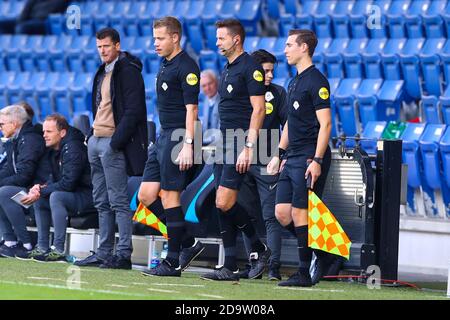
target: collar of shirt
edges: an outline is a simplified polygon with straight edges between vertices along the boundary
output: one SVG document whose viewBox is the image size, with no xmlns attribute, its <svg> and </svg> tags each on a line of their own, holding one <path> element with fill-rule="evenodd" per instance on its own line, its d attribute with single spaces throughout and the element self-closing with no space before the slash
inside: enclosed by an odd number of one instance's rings
<svg viewBox="0 0 450 320">
<path fill-rule="evenodd" d="M 109 64 L 105 65 L 105 73 L 109 73 L 109 72 L 113 71 L 115 64 L 118 60 L 119 59 L 119 55 L 116 59 Z"/>
<path fill-rule="evenodd" d="M 181 50 L 179 53 L 170 60 L 167 60 L 165 57 L 163 60 L 163 64 L 166 66 L 171 64 L 175 62 L 184 52 L 184 50 Z"/>
<path fill-rule="evenodd" d="M 296 75 L 300 78 L 303 77 L 308 73 L 314 68 L 315 68 L 315 65 L 314 64 L 310 66 L 304 70 L 299 74 Z"/>
<path fill-rule="evenodd" d="M 226 67 L 227 67 L 238 64 L 247 54 L 248 56 L 247 52 L 244 51 L 241 55 L 240 55 L 231 63 L 227 62 Z"/>
<path fill-rule="evenodd" d="M 208 105 L 214 105 L 219 99 L 219 95 L 217 92 L 216 95 L 211 98 L 209 98 L 207 99 Z"/>
</svg>

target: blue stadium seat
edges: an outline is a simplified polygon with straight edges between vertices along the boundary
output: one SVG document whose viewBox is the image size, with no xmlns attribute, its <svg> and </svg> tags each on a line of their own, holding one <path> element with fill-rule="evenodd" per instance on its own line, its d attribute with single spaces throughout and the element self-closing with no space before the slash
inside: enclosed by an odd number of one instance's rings
<svg viewBox="0 0 450 320">
<path fill-rule="evenodd" d="M 314 15 L 314 29 L 316 34 L 318 38 L 328 37 L 328 36 L 332 35 L 331 18 L 329 15 L 320 13 L 322 14 L 318 14 Z"/>
<path fill-rule="evenodd" d="M 297 15 L 295 18 L 295 28 L 300 29 L 307 29 L 315 31 L 314 28 L 314 20 L 312 16 L 307 14 L 300 14 L 302 15 Z M 323 36 L 323 34 L 320 35 Z"/>
<path fill-rule="evenodd" d="M 258 45 L 258 49 L 264 49 L 270 52 L 273 52 L 273 48 L 274 48 L 276 41 L 277 38 L 275 37 L 261 37 L 259 42 Z"/>
<path fill-rule="evenodd" d="M 450 131 L 447 126 L 447 128 L 439 143 L 440 155 L 441 155 L 443 172 L 444 180 L 446 184 L 447 188 L 449 188 L 450 186 Z"/>
<path fill-rule="evenodd" d="M 421 97 L 421 93 L 420 78 L 421 74 L 420 61 L 417 53 L 421 51 L 426 40 L 422 38 L 418 38 L 416 39 L 408 39 L 407 43 L 400 54 L 399 54 L 402 72 L 405 83 L 405 90 L 408 95 L 409 96 L 415 99 L 419 99 Z"/>
<path fill-rule="evenodd" d="M 84 64 L 84 68 L 85 72 L 88 72 L 95 73 L 100 65 L 101 65 L 101 61 L 97 53 L 84 53 L 84 57 L 83 60 Z"/>
<path fill-rule="evenodd" d="M 280 1 L 278 0 L 267 0 L 267 11 L 268 15 L 270 18 L 278 20 L 280 17 Z"/>
<path fill-rule="evenodd" d="M 140 20 L 138 17 L 132 16 L 127 16 L 123 18 L 122 17 L 124 24 L 124 31 L 127 36 L 139 36 L 141 35 L 140 30 Z"/>
<path fill-rule="evenodd" d="M 356 115 L 355 95 L 361 83 L 361 79 L 354 78 L 356 79 L 345 79 L 341 80 L 339 85 L 334 94 L 334 100 L 337 113 L 339 118 L 343 133 L 348 136 L 354 136 L 358 131 L 359 122 Z"/>
<path fill-rule="evenodd" d="M 388 15 L 386 20 L 388 32 L 390 38 L 406 38 L 405 19 L 403 16 L 397 15 Z"/>
<path fill-rule="evenodd" d="M 258 24 L 261 19 L 262 15 L 262 0 L 243 0 L 239 10 L 236 15 L 236 18 L 240 20 L 244 27 L 247 35 L 252 36 L 256 36 L 258 31 Z"/>
<path fill-rule="evenodd" d="M 287 78 L 283 78 L 277 77 L 278 78 L 274 78 L 272 81 L 272 83 L 279 85 L 283 87 L 284 87 L 285 84 L 287 80 Z"/>
<path fill-rule="evenodd" d="M 123 16 L 119 16 L 117 15 L 113 17 L 109 17 L 109 20 L 108 25 L 113 28 L 117 30 L 121 36 L 122 37 L 126 35 L 127 34 L 124 22 L 127 21 L 123 19 Z"/>
<path fill-rule="evenodd" d="M 380 16 L 379 21 L 380 19 L 378 26 L 369 28 L 367 26 L 367 20 L 366 23 L 365 28 L 368 29 L 369 37 L 372 38 L 384 38 L 388 37 L 387 24 L 387 15 L 384 14 Z M 369 23 L 371 22 L 369 19 Z"/>
<path fill-rule="evenodd" d="M 275 42 L 273 49 L 273 54 L 278 57 L 280 55 L 284 55 L 285 44 L 287 40 L 287 37 L 278 37 Z"/>
<path fill-rule="evenodd" d="M 362 1 L 360 1 L 356 0 L 352 8 L 351 15 L 364 15 L 368 12 L 370 7 L 372 4 L 372 0 Z"/>
<path fill-rule="evenodd" d="M 202 25 L 200 19 L 186 19 L 185 24 L 187 36 L 192 47 L 196 53 L 199 53 L 203 48 L 204 47 L 203 42 L 203 38 L 204 38 Z"/>
<path fill-rule="evenodd" d="M 357 15 L 351 15 L 350 18 L 350 29 L 351 37 L 354 38 L 367 38 L 368 36 L 368 30 L 366 25 L 367 21 L 367 17 L 365 15 L 359 14 Z"/>
<path fill-rule="evenodd" d="M 399 38 L 397 39 L 389 39 L 386 44 L 381 55 L 382 67 L 383 71 L 384 79 L 391 80 L 400 80 L 402 79 L 400 63 L 400 59 L 397 53 L 402 51 L 406 43 L 406 38 Z"/>
<path fill-rule="evenodd" d="M 9 52 L 5 52 L 4 59 L 5 65 L 7 70 L 10 71 L 20 72 L 23 71 L 21 66 L 20 59 L 21 56 L 19 50 Z"/>
<path fill-rule="evenodd" d="M 438 38 L 445 37 L 444 22 L 440 15 L 435 15 L 431 16 L 423 16 L 423 23 L 425 31 L 426 37 L 429 38 Z"/>
<path fill-rule="evenodd" d="M 365 47 L 367 46 L 368 40 L 367 38 L 357 38 L 350 40 L 347 46 L 342 54 L 344 63 L 345 73 L 347 78 L 363 78 L 363 71 L 362 58 L 360 52 L 364 51 Z"/>
<path fill-rule="evenodd" d="M 437 124 L 443 123 L 442 122 L 440 118 L 439 111 L 438 100 L 436 96 L 422 96 L 421 104 L 422 112 L 424 117 L 424 121 L 428 123 Z"/>
<path fill-rule="evenodd" d="M 61 114 L 68 119 L 72 119 L 72 112 L 70 104 L 70 97 L 67 88 L 60 88 L 58 87 L 53 89 L 53 91 L 52 95 L 55 111 L 60 114 Z"/>
<path fill-rule="evenodd" d="M 209 50 L 203 50 L 200 52 L 199 65 L 200 69 L 203 70 L 210 69 L 214 70 L 218 70 L 219 69 L 217 53 L 213 51 Z"/>
<path fill-rule="evenodd" d="M 232 18 L 236 17 L 237 14 L 242 3 L 242 0 L 228 0 L 223 2 L 222 6 L 218 14 L 221 19 Z"/>
<path fill-rule="evenodd" d="M 425 129 L 426 125 L 425 123 L 408 123 L 401 137 L 402 141 L 402 151 L 403 163 L 406 163 L 408 166 L 408 186 L 415 189 L 421 187 L 421 168 L 420 161 L 421 159 L 419 151 L 419 141 Z"/>
<path fill-rule="evenodd" d="M 57 13 L 59 14 L 49 14 L 48 18 L 48 22 L 50 33 L 55 35 L 59 35 L 63 33 L 64 31 L 63 22 L 64 24 L 65 19 L 64 15 Z"/>
<path fill-rule="evenodd" d="M 337 137 L 341 131 L 341 125 L 339 119 L 337 115 L 335 103 L 334 95 L 340 83 L 341 79 L 337 78 L 329 78 L 328 81 L 329 81 L 330 89 L 330 105 L 332 117 L 331 137 Z"/>
<path fill-rule="evenodd" d="M 82 15 L 80 21 L 80 30 L 79 30 L 81 35 L 91 36 L 91 37 L 95 34 L 94 27 L 94 18 L 91 16 L 86 16 Z"/>
<path fill-rule="evenodd" d="M 200 18 L 201 14 L 204 9 L 205 5 L 205 0 L 192 0 L 191 2 L 190 0 L 190 4 L 184 16 L 186 21 L 196 20 Z"/>
<path fill-rule="evenodd" d="M 423 90 L 429 95 L 433 95 L 438 96 L 442 93 L 442 88 L 440 80 L 441 73 L 440 62 L 440 57 L 437 53 L 433 55 L 420 55 L 423 79 Z"/>
<path fill-rule="evenodd" d="M 430 188 L 435 189 L 441 189 L 441 169 L 439 158 L 440 158 L 439 151 L 439 143 L 445 131 L 446 126 L 442 124 L 429 124 L 425 129 L 421 137 L 419 142 L 421 154 L 422 155 L 423 167 L 427 169 L 423 171 L 424 178 L 426 183 Z"/>
<path fill-rule="evenodd" d="M 172 9 L 172 13 L 170 14 L 180 20 L 180 22 L 183 22 L 185 18 L 186 13 L 188 10 L 190 5 L 190 1 L 188 0 L 176 0 L 173 8 Z"/>
<path fill-rule="evenodd" d="M 440 96 L 440 104 L 442 113 L 442 117 L 445 124 L 450 125 L 450 86 L 448 86 L 446 90 L 442 96 Z"/>
<path fill-rule="evenodd" d="M 92 16 L 99 12 L 100 9 L 99 8 L 100 3 L 95 1 L 88 1 L 81 4 L 81 11 L 82 13 L 87 15 Z"/>
<path fill-rule="evenodd" d="M 426 15 L 436 15 L 445 12 L 445 8 L 447 4 L 447 0 L 430 0 L 428 8 L 425 14 Z"/>
<path fill-rule="evenodd" d="M 343 59 L 341 55 L 340 54 L 332 53 L 326 53 L 328 54 L 323 54 L 323 62 L 326 66 L 326 73 L 328 78 L 344 78 L 344 74 Z"/>
<path fill-rule="evenodd" d="M 374 6 L 376 6 L 380 8 L 382 14 L 392 13 L 393 12 L 389 12 L 389 10 L 392 4 L 396 1 L 404 1 L 402 0 L 374 0 L 372 4 Z"/>
<path fill-rule="evenodd" d="M 326 75 L 327 75 L 326 66 L 325 62 L 324 61 L 324 55 L 321 53 L 315 53 L 313 56 L 312 61 L 316 68 L 322 73 Z M 297 71 L 296 70 L 295 66 L 291 66 L 287 65 L 288 69 L 292 70 L 290 72 L 290 73 L 295 75 Z"/>
<path fill-rule="evenodd" d="M 132 1 L 126 1 L 120 0 L 122 1 L 114 1 L 114 5 L 112 11 L 111 10 L 108 14 L 110 18 L 122 17 L 122 18 L 127 15 L 127 14 L 131 8 Z"/>
<path fill-rule="evenodd" d="M 377 111 L 377 120 L 387 120 L 398 121 L 400 116 L 400 111 L 404 94 L 404 80 L 385 80 L 377 95 L 378 100 Z"/>
<path fill-rule="evenodd" d="M 387 14 L 392 15 L 403 15 L 407 13 L 410 5 L 411 0 L 394 0 L 396 1 L 391 1 L 391 2 L 387 11 Z"/>
<path fill-rule="evenodd" d="M 13 104 L 18 102 L 22 100 L 22 86 L 29 82 L 30 77 L 30 73 L 28 72 L 17 72 L 15 75 L 14 79 L 6 86 L 6 98 L 7 104 Z"/>
<path fill-rule="evenodd" d="M 364 67 L 365 73 L 366 78 L 382 78 L 381 58 L 379 52 L 382 52 L 386 43 L 386 39 L 381 38 L 377 39 L 372 39 L 369 41 L 362 54 L 362 59 Z"/>
<path fill-rule="evenodd" d="M 289 30 L 297 28 L 296 27 L 296 25 L 295 16 L 286 14 L 282 14 L 279 20 L 279 30 L 280 36 L 285 37 L 287 37 L 289 32 Z"/>
<path fill-rule="evenodd" d="M 245 38 L 244 46 L 244 50 L 249 53 L 254 51 L 258 49 L 259 37 L 253 36 L 249 36 Z"/>
<path fill-rule="evenodd" d="M 289 67 L 287 63 L 287 60 L 284 54 L 278 54 L 280 55 L 276 55 L 277 61 L 278 59 L 278 64 L 275 69 L 274 72 L 274 77 L 281 78 L 290 78 L 290 71 Z"/>
<path fill-rule="evenodd" d="M 96 19 L 99 18 L 103 18 L 108 16 L 112 13 L 114 12 L 115 2 L 111 1 L 102 1 L 98 3 L 98 7 L 94 10 L 96 11 L 91 13 Z"/>
<path fill-rule="evenodd" d="M 387 124 L 387 121 L 369 121 L 365 126 L 360 138 L 369 139 L 371 140 L 361 140 L 361 147 L 369 154 L 377 154 L 377 140 L 381 138 L 384 130 Z"/>
<path fill-rule="evenodd" d="M 427 13 L 429 9 L 431 1 L 429 0 L 412 0 L 405 14 L 410 16 L 417 15 L 423 15 Z"/>
<path fill-rule="evenodd" d="M 341 1 L 337 1 L 332 13 L 335 15 L 348 15 L 351 13 L 356 1 L 354 0 L 339 0 Z"/>
<path fill-rule="evenodd" d="M 331 18 L 332 27 L 334 36 L 336 38 L 349 38 L 350 36 L 349 20 L 349 16 L 345 14 L 333 14 Z"/>
<path fill-rule="evenodd" d="M 423 23 L 423 17 L 419 15 L 408 15 L 403 18 L 404 19 L 404 23 L 406 35 L 409 38 L 421 38 L 425 37 L 425 33 Z"/>
<path fill-rule="evenodd" d="M 287 13 L 294 16 L 299 12 L 300 12 L 299 3 L 299 1 L 295 0 L 285 0 L 284 3 L 286 13 Z"/>
<path fill-rule="evenodd" d="M 158 73 L 161 59 L 156 53 L 156 52 L 152 50 L 153 51 L 148 51 L 146 55 L 145 66 L 146 64 L 145 71 L 146 69 L 148 73 Z"/>
<path fill-rule="evenodd" d="M 96 16 L 94 20 L 93 21 L 94 32 L 97 32 L 102 29 L 110 26 L 109 23 L 109 18 L 106 16 Z"/>
<path fill-rule="evenodd" d="M 364 79 L 359 87 L 356 95 L 359 107 L 360 120 L 363 128 L 369 121 L 376 121 L 385 120 L 385 118 L 379 117 L 379 100 L 378 95 L 381 89 L 383 83 L 383 79 Z"/>
</svg>

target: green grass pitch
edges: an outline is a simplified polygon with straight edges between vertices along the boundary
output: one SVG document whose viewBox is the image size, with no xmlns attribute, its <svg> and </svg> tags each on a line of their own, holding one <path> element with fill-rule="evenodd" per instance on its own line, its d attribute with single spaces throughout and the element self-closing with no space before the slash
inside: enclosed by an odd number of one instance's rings
<svg viewBox="0 0 450 320">
<path fill-rule="evenodd" d="M 222 282 L 213 282 L 200 279 L 198 274 L 187 272 L 183 273 L 181 278 L 144 277 L 139 270 L 105 270 L 97 268 L 84 268 L 78 269 L 69 264 L 49 263 L 40 263 L 33 261 L 24 261 L 8 258 L 0 258 L 0 299 L 40 299 L 59 300 L 82 299 L 93 300 L 114 299 L 185 300 L 227 300 L 232 299 L 269 300 L 338 299 L 367 299 L 371 300 L 382 299 L 402 300 L 407 299 L 447 299 L 445 293 L 441 291 L 422 291 L 411 288 L 401 288 L 381 287 L 381 289 L 369 289 L 366 285 L 355 283 L 323 281 L 311 288 L 285 288 L 277 287 L 276 282 L 265 280 L 242 280 L 238 283 Z"/>
</svg>

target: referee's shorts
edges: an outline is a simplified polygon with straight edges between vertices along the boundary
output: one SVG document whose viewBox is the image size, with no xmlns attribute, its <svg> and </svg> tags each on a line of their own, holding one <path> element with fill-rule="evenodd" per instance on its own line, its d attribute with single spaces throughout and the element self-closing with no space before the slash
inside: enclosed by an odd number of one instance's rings
<svg viewBox="0 0 450 320">
<path fill-rule="evenodd" d="M 189 182 L 192 175 L 191 171 L 196 169 L 195 165 L 188 170 L 184 171 L 179 171 L 179 165 L 173 162 L 177 157 L 181 147 L 175 148 L 178 145 L 184 140 L 180 137 L 179 141 L 172 141 L 171 138 L 172 132 L 176 129 L 165 129 L 167 130 L 162 130 L 155 144 L 150 145 L 148 149 L 148 156 L 143 175 L 142 182 L 161 182 L 161 189 L 171 191 L 183 191 Z"/>
<path fill-rule="evenodd" d="M 304 209 L 308 209 L 308 196 L 307 181 L 305 178 L 305 174 L 307 167 L 307 161 L 313 159 L 315 151 L 308 155 L 300 155 L 289 157 L 288 158 L 278 180 L 276 198 L 276 204 L 283 204 L 281 203 L 291 204 L 294 208 Z M 313 191 L 320 197 L 322 196 L 327 176 L 331 162 L 331 149 L 328 147 L 323 158 L 323 162 L 321 166 L 321 174 L 316 182 L 315 182 Z"/>
</svg>

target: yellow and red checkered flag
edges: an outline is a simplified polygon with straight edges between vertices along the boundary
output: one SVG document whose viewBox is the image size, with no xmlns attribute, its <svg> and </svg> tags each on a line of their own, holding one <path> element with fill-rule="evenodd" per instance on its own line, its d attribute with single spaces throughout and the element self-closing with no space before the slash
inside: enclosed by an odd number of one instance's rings
<svg viewBox="0 0 450 320">
<path fill-rule="evenodd" d="M 349 259 L 351 242 L 347 235 L 335 217 L 317 195 L 313 191 L 309 190 L 308 197 L 308 246 L 314 249 L 317 249 Z"/>
<path fill-rule="evenodd" d="M 133 217 L 133 220 L 143 224 L 151 227 L 157 230 L 167 239 L 168 239 L 167 228 L 163 222 L 161 222 L 159 218 L 151 211 L 140 202 L 138 207 Z"/>
</svg>

